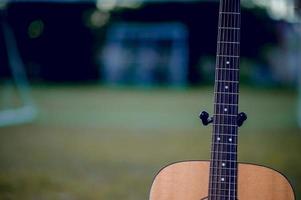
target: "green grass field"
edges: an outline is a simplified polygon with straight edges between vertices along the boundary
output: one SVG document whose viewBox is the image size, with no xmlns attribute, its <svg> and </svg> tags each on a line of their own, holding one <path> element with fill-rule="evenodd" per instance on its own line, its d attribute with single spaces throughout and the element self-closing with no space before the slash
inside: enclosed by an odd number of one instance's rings
<svg viewBox="0 0 301 200">
<path fill-rule="evenodd" d="M 36 86 L 33 90 L 33 95 L 39 107 L 39 118 L 31 124 L 0 128 L 0 199 L 9 200 L 107 200 L 146 200 L 154 176 L 161 167 L 171 162 L 183 160 L 209 159 L 211 131 L 211 127 L 204 127 L 199 123 L 198 116 L 199 111 L 204 110 L 212 111 L 212 88 L 182 90 L 155 89 L 151 90 L 144 90 L 124 88 L 112 89 L 95 86 L 70 87 L 66 86 Z M 296 126 L 295 107 L 297 95 L 293 92 L 277 90 L 258 90 L 241 87 L 240 110 L 246 112 L 249 118 L 246 124 L 240 129 L 239 160 L 243 162 L 250 162 L 270 166 L 285 173 L 295 187 L 297 197 L 301 198 L 301 133 Z"/>
</svg>

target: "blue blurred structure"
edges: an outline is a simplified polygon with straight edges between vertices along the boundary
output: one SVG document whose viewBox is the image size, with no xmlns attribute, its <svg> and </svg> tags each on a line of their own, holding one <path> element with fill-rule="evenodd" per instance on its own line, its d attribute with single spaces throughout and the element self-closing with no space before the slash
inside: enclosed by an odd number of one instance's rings
<svg viewBox="0 0 301 200">
<path fill-rule="evenodd" d="M 298 81 L 299 79 L 299 90 L 298 111 L 298 122 L 300 129 L 301 127 L 301 62 L 300 60 L 299 67 L 299 71 L 298 73 L 299 77 Z M 299 22 L 298 26 L 296 26 L 297 31 L 299 34 L 299 38 L 300 40 L 301 41 L 301 1 L 297 1 L 297 8 L 299 16 Z M 300 51 L 301 49 L 301 42 L 299 43 Z M 300 55 L 299 58 L 301 61 Z"/>
<path fill-rule="evenodd" d="M 187 29 L 183 24 L 179 23 L 119 23 L 114 25 L 107 31 L 107 40 L 101 56 L 103 65 L 103 69 L 101 70 L 105 83 L 110 84 L 132 84 L 146 86 L 152 86 L 158 83 L 162 84 L 166 84 L 177 87 L 184 87 L 187 83 L 188 62 Z"/>
<path fill-rule="evenodd" d="M 286 84 L 294 84 L 297 82 L 298 76 L 299 67 L 301 60 L 300 61 L 301 40 L 299 31 L 299 27 L 298 23 L 290 23 L 278 22 L 276 26 L 277 33 L 279 42 L 279 45 L 275 46 L 267 52 L 268 63 L 271 68 L 271 74 L 274 80 L 279 83 Z"/>
<path fill-rule="evenodd" d="M 299 92 L 297 93 L 299 93 L 298 102 L 298 122 L 300 129 L 301 127 L 301 59 L 299 55 L 300 62 L 298 66 L 299 71 L 298 72 L 299 77 L 298 75 Z M 300 51 L 301 49 L 301 43 L 300 45 L 301 41 L 301 1 L 296 1 L 296 6 L 299 18 L 299 23 L 296 27 L 297 31 L 299 34 L 300 44 L 299 42 Z"/>
<path fill-rule="evenodd" d="M 22 103 L 19 107 L 15 107 L 12 105 L 5 105 L 3 110 L 0 110 L 0 126 L 4 126 L 11 125 L 28 122 L 34 120 L 37 114 L 37 110 L 35 104 L 34 106 L 33 100 L 30 94 L 30 88 L 25 71 L 25 68 L 20 56 L 19 53 L 15 37 L 12 29 L 7 22 L 3 20 L 1 25 L 2 25 L 3 34 L 7 52 L 9 68 L 10 68 L 12 76 L 12 80 L 19 94 Z M 9 84 L 7 84 L 6 91 L 12 89 L 12 87 L 9 87 Z M 7 103 L 11 104 L 14 99 L 9 99 Z M 6 98 L 5 95 L 4 93 L 4 98 Z"/>
<path fill-rule="evenodd" d="M 298 103 L 298 122 L 300 129 L 301 127 L 301 65 L 299 65 L 299 96 L 298 100 L 299 98 Z"/>
</svg>

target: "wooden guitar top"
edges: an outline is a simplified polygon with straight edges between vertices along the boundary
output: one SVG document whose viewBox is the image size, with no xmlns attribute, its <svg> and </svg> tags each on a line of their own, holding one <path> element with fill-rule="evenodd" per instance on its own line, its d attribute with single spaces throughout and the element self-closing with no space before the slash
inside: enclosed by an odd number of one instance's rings
<svg viewBox="0 0 301 200">
<path fill-rule="evenodd" d="M 181 162 L 170 165 L 160 171 L 156 177 L 153 183 L 150 194 L 150 200 L 204 200 L 208 198 L 209 175 L 209 161 L 188 161 L 186 162 Z M 287 179 L 280 173 L 272 169 L 266 167 L 255 165 L 238 163 L 238 200 L 295 200 L 293 189 Z M 221 199 L 227 199 L 226 197 Z"/>
</svg>

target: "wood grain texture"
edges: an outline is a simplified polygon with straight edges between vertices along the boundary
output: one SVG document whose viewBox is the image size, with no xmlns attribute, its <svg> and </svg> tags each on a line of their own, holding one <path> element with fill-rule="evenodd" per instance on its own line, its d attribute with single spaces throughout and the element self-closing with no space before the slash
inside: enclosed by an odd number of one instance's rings
<svg viewBox="0 0 301 200">
<path fill-rule="evenodd" d="M 150 194 L 150 200 L 199 200 L 204 199 L 208 196 L 209 174 L 209 161 L 188 161 L 186 162 L 181 162 L 170 165 L 160 171 L 156 177 L 153 183 Z M 261 166 L 249 164 L 238 164 L 238 200 L 295 200 L 293 189 L 287 179 L 277 171 Z"/>
</svg>

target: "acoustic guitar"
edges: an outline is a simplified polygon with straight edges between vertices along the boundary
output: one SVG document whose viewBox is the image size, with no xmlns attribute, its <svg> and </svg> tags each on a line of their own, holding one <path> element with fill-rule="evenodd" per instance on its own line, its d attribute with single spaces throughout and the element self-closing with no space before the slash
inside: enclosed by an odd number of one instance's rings
<svg viewBox="0 0 301 200">
<path fill-rule="evenodd" d="M 210 161 L 185 161 L 172 164 L 162 169 L 155 178 L 150 191 L 150 200 L 257 200 L 295 200 L 294 192 L 289 182 L 286 177 L 273 169 L 258 165 L 237 162 L 238 127 L 242 125 L 247 118 L 245 113 L 238 113 L 239 87 L 240 32 L 240 0 L 220 0 L 216 64 L 214 96 L 214 115 L 210 118 L 207 112 L 201 112 L 200 117 L 204 125 L 213 124 L 211 155 Z"/>
</svg>

